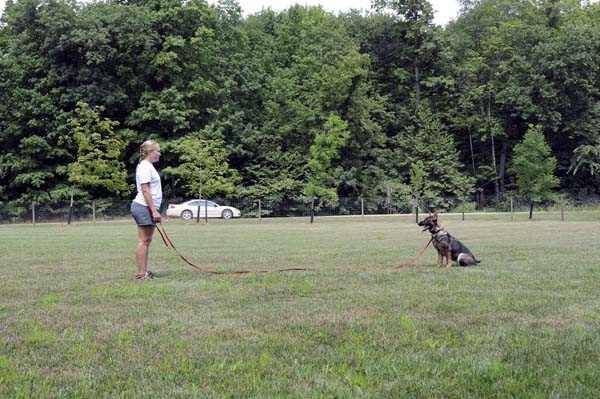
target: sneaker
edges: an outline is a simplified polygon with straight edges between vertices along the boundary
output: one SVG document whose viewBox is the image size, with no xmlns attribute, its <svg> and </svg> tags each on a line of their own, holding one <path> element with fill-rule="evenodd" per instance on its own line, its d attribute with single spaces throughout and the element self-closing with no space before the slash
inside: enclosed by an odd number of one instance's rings
<svg viewBox="0 0 600 399">
<path fill-rule="evenodd" d="M 150 276 L 148 272 L 144 273 L 146 274 L 140 275 L 136 275 L 136 279 L 138 280 L 142 280 L 147 278 L 152 279 L 155 277 Z"/>
</svg>

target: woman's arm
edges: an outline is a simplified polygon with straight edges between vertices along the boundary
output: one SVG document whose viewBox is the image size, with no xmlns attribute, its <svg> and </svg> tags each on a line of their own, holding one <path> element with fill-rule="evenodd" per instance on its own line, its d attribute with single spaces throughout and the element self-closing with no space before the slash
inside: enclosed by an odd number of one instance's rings
<svg viewBox="0 0 600 399">
<path fill-rule="evenodd" d="M 154 222 L 158 223 L 161 222 L 161 216 L 154 204 L 150 191 L 150 183 L 142 183 L 141 186 L 142 190 L 142 194 L 152 213 L 153 218 Z"/>
</svg>

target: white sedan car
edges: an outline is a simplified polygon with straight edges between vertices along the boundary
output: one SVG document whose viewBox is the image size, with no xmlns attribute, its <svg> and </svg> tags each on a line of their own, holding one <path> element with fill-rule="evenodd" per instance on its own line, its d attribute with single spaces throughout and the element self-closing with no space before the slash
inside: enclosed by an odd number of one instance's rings
<svg viewBox="0 0 600 399">
<path fill-rule="evenodd" d="M 178 204 L 169 204 L 166 213 L 167 216 L 172 217 L 179 217 L 185 220 L 189 220 L 197 217 L 199 209 L 200 215 L 200 219 L 206 216 L 212 218 L 220 218 L 227 219 L 236 218 L 241 216 L 240 210 L 234 207 L 217 205 L 219 204 L 211 201 L 194 199 Z"/>
</svg>

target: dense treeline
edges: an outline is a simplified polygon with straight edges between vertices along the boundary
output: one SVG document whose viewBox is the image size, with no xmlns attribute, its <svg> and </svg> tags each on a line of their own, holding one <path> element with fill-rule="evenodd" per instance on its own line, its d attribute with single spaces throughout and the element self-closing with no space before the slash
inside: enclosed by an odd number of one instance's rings
<svg viewBox="0 0 600 399">
<path fill-rule="evenodd" d="M 279 14 L 268 9 L 245 18 L 235 0 L 222 0 L 216 7 L 203 0 L 118 0 L 82 5 L 73 0 L 8 0 L 0 28 L 0 202 L 59 200 L 69 197 L 73 189 L 77 197 L 130 197 L 139 143 L 148 138 L 158 139 L 164 149 L 160 165 L 166 197 L 196 196 L 201 184 L 204 195 L 261 198 L 276 201 L 314 196 L 333 201 L 339 196 L 381 196 L 390 186 L 394 193 L 409 194 L 438 208 L 451 206 L 454 199 L 470 194 L 483 205 L 518 187 L 511 166 L 514 150 L 530 127 L 542 132 L 557 162 L 556 172 L 562 192 L 597 193 L 600 156 L 600 5 L 573 0 L 463 0 L 461 17 L 444 28 L 434 25 L 431 5 L 425 0 L 374 0 L 372 11 L 334 15 L 316 7 L 295 6 Z"/>
</svg>

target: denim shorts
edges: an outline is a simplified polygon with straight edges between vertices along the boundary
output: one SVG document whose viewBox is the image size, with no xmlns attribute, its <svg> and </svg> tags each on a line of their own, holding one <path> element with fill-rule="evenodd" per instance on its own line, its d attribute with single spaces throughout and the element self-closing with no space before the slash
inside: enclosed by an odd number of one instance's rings
<svg viewBox="0 0 600 399">
<path fill-rule="evenodd" d="M 131 213 L 137 225 L 144 226 L 155 225 L 155 223 L 152 216 L 152 212 L 149 207 L 145 206 L 133 201 L 131 205 Z"/>
</svg>

